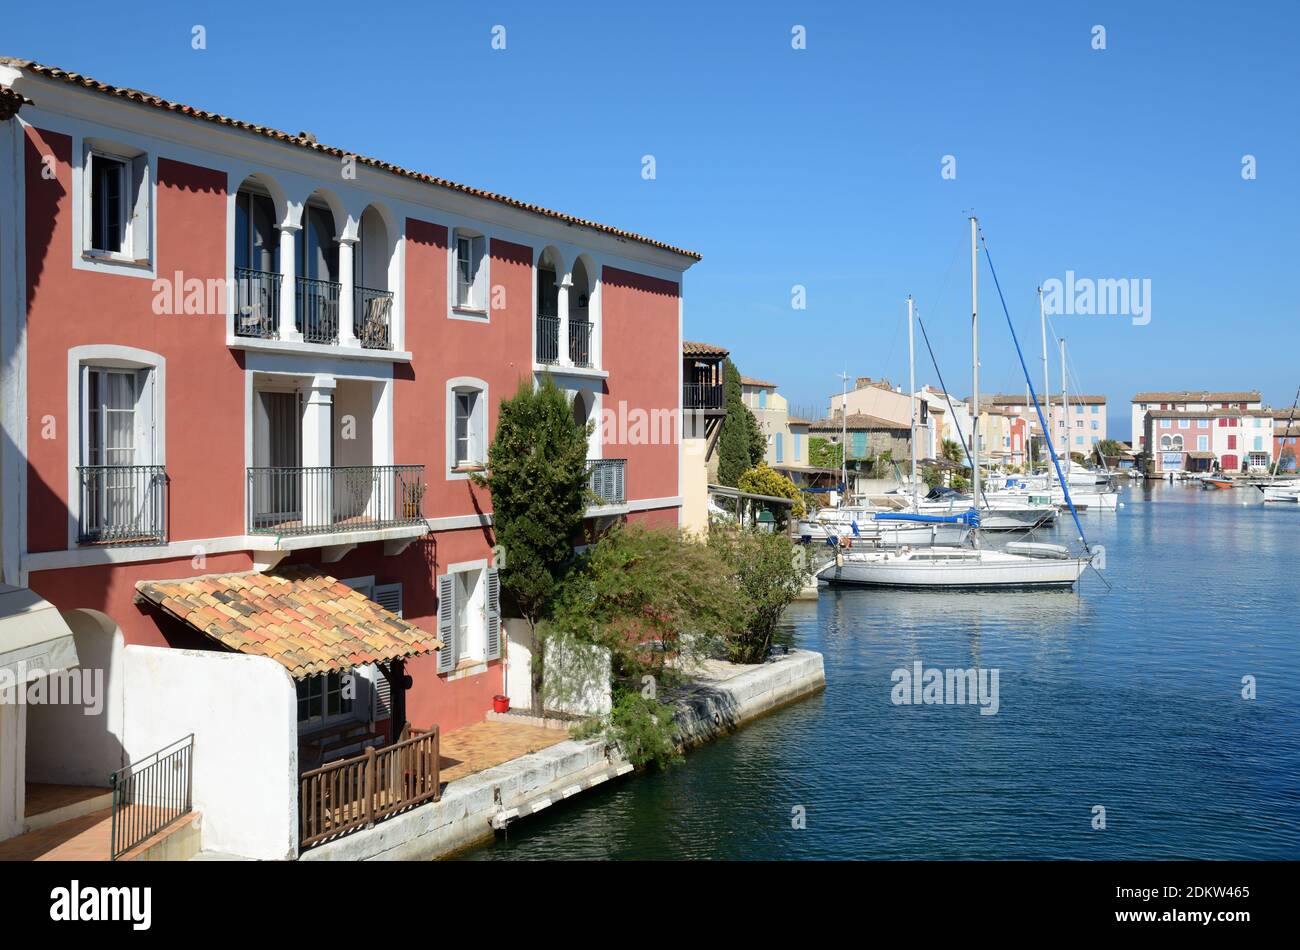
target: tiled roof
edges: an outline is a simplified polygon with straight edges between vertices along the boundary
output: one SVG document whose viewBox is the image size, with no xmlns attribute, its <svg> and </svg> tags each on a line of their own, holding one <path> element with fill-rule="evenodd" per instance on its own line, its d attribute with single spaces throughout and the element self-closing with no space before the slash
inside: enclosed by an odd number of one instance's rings
<svg viewBox="0 0 1300 950">
<path fill-rule="evenodd" d="M 1257 391 L 1226 391 L 1222 392 L 1206 391 L 1153 391 L 1136 393 L 1132 398 L 1132 402 L 1261 402 L 1261 394 Z"/>
<path fill-rule="evenodd" d="M 699 253 L 670 245 L 644 236 L 555 211 L 502 195 L 471 187 L 334 147 L 320 144 L 309 133 L 301 132 L 296 135 L 199 109 L 131 88 L 113 86 L 80 74 L 18 58 L 0 56 L 0 64 L 25 71 L 44 78 L 60 81 L 124 100 L 173 112 L 197 119 L 247 131 L 277 141 L 310 149 L 339 158 L 352 157 L 358 162 L 406 178 L 502 204 L 521 210 L 651 246 L 698 261 L 702 258 Z"/>
<path fill-rule="evenodd" d="M 761 380 L 747 376 L 742 375 L 740 378 L 741 383 L 745 386 L 776 389 L 778 384 Z"/>
<path fill-rule="evenodd" d="M 847 417 L 847 430 L 909 430 L 909 425 L 896 423 L 863 413 L 850 413 Z M 839 432 L 842 427 L 839 415 L 835 417 L 815 422 L 810 425 L 811 431 Z"/>
<path fill-rule="evenodd" d="M 227 647 L 243 653 L 270 657 L 285 666 L 296 679 L 432 652 L 442 646 L 437 637 L 409 623 L 334 578 L 311 568 L 296 568 L 274 574 L 242 573 L 204 576 L 175 580 L 137 582 L 136 588 L 141 597 Z"/>
<path fill-rule="evenodd" d="M 810 420 L 792 416 L 787 418 L 787 424 L 791 426 L 807 426 L 811 425 Z"/>
<path fill-rule="evenodd" d="M 981 397 L 981 404 L 987 406 L 1023 406 L 1027 404 L 1027 395 L 1022 394 L 997 394 Z M 1068 394 L 1068 402 L 1072 405 L 1078 404 L 1087 405 L 1104 405 L 1108 402 L 1105 395 L 1073 394 Z M 1061 396 L 1058 392 L 1050 397 L 1050 405 L 1061 405 Z M 1040 395 L 1039 403 L 1049 402 Z"/>
<path fill-rule="evenodd" d="M 682 344 L 683 355 L 690 356 L 726 357 L 730 353 L 726 348 L 703 342 L 689 341 L 684 340 Z"/>
<path fill-rule="evenodd" d="M 1232 418 L 1251 417 L 1271 418 L 1275 416 L 1275 412 L 1270 409 L 1254 409 L 1242 410 L 1235 408 L 1224 409 L 1212 405 L 1209 409 L 1195 410 L 1149 410 L 1145 413 L 1145 417 L 1160 419 L 1165 418 L 1182 418 L 1189 419 L 1215 417 L 1228 417 Z"/>
</svg>

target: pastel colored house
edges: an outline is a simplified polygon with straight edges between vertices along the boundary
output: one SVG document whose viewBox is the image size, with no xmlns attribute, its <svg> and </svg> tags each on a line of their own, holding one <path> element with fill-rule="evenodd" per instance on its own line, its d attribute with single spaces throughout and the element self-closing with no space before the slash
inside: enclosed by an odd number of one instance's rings
<svg viewBox="0 0 1300 950">
<path fill-rule="evenodd" d="M 1104 395 L 1094 394 L 1068 395 L 1064 407 L 1060 393 L 1047 398 L 1039 393 L 1039 401 L 1053 436 L 1053 445 L 1058 454 L 1064 457 L 1071 453 L 1089 455 L 1096 446 L 1108 438 L 1107 421 L 1107 400 Z M 1041 444 L 1042 436 L 1041 425 L 1036 408 L 1026 394 L 997 394 L 982 398 L 982 404 L 1022 419 L 1027 427 L 1027 437 Z"/>
<path fill-rule="evenodd" d="M 207 796 L 204 833 L 253 858 L 297 854 L 297 777 L 312 764 L 398 739 L 404 728 L 449 732 L 483 719 L 500 693 L 518 707 L 530 704 L 530 645 L 522 624 L 503 617 L 490 496 L 470 478 L 484 467 L 501 399 L 549 374 L 566 393 L 577 421 L 591 420 L 589 532 L 621 519 L 677 526 L 682 502 L 679 416 L 683 394 L 682 281 L 699 255 L 658 241 L 323 145 L 307 133 L 287 134 L 22 60 L 0 59 L 0 323 L 4 365 L 3 583 L 52 605 L 71 629 L 81 661 L 104 669 L 113 712 L 89 726 L 45 708 L 3 718 L 0 794 L 18 803 L 0 837 L 21 831 L 24 789 L 34 783 L 104 785 L 109 772 L 194 731 L 195 796 Z M 220 773 L 243 775 L 267 822 L 264 829 L 221 795 Z M 248 762 L 250 735 L 266 762 Z"/>
<path fill-rule="evenodd" d="M 1230 473 L 1246 470 L 1260 472 L 1267 470 L 1273 462 L 1275 445 L 1273 411 L 1269 409 L 1246 409 L 1217 407 L 1191 410 L 1148 410 L 1144 418 L 1143 433 L 1148 474 L 1158 476 L 1185 472 L 1200 473 L 1218 470 Z"/>
<path fill-rule="evenodd" d="M 1147 391 L 1136 393 L 1131 400 L 1131 417 L 1133 449 L 1140 454 L 1158 446 L 1151 446 L 1146 442 L 1145 419 L 1148 411 L 1173 412 L 1205 412 L 1212 409 L 1236 409 L 1245 411 L 1262 409 L 1262 397 L 1259 391 L 1203 391 Z"/>
</svg>

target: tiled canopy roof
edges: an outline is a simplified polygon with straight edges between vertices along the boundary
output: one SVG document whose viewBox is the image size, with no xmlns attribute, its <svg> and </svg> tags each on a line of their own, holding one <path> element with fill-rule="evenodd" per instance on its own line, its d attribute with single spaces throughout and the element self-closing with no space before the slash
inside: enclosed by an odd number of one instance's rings
<svg viewBox="0 0 1300 950">
<path fill-rule="evenodd" d="M 298 679 L 431 652 L 442 646 L 437 637 L 411 624 L 331 576 L 307 567 L 274 574 L 240 573 L 161 581 L 139 581 L 136 586 L 139 596 L 234 651 L 273 658 Z"/>
<path fill-rule="evenodd" d="M 1136 393 L 1130 402 L 1260 402 L 1262 397 L 1259 391 L 1151 391 Z"/>
<path fill-rule="evenodd" d="M 199 109 L 131 88 L 113 86 L 80 74 L 18 58 L 0 56 L 0 64 L 23 70 L 44 78 L 60 81 L 124 100 L 173 112 L 197 119 L 247 131 L 277 141 L 310 149 L 339 158 L 352 157 L 358 162 L 399 176 L 495 202 L 574 225 L 582 226 L 623 239 L 648 245 L 698 261 L 702 257 L 699 253 L 664 243 L 644 236 L 555 211 L 502 195 L 482 190 L 357 154 L 336 147 L 319 144 L 310 133 L 301 132 L 296 135 Z"/>
<path fill-rule="evenodd" d="M 708 343 L 684 340 L 682 344 L 683 355 L 688 356 L 717 357 L 725 357 L 729 354 L 729 350 L 723 347 Z"/>
<path fill-rule="evenodd" d="M 909 425 L 896 423 L 863 413 L 850 413 L 847 418 L 846 428 L 851 431 L 856 430 L 909 430 Z M 842 429 L 841 416 L 835 417 L 811 423 L 809 430 L 823 432 L 838 432 Z"/>
</svg>

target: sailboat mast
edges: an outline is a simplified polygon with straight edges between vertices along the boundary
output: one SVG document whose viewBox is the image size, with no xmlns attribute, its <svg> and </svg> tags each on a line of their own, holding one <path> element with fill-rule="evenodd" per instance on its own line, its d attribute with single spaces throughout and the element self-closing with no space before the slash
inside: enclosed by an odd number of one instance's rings
<svg viewBox="0 0 1300 950">
<path fill-rule="evenodd" d="M 1064 455 L 1067 461 L 1066 471 L 1069 471 L 1070 451 L 1070 441 L 1071 433 L 1068 403 L 1066 360 L 1066 343 L 1064 338 L 1060 338 L 1059 343 L 1061 369 L 1062 417 L 1064 421 L 1065 435 Z"/>
<path fill-rule="evenodd" d="M 841 377 L 842 381 L 842 397 L 841 410 L 842 426 L 841 449 L 841 507 L 845 504 L 848 496 L 847 475 L 847 383 L 848 375 L 846 371 L 842 371 Z"/>
<path fill-rule="evenodd" d="M 917 448 L 916 444 L 917 432 L 916 416 L 917 412 L 915 380 L 914 341 L 914 302 L 910 293 L 907 298 L 908 312 L 909 370 L 910 413 L 911 427 L 910 438 L 912 511 L 917 511 Z"/>
<path fill-rule="evenodd" d="M 1047 421 L 1049 429 L 1051 421 L 1050 402 L 1050 386 L 1045 309 L 1042 286 L 1038 290 L 1042 347 L 1042 361 L 1044 390 L 1044 395 L 1048 402 Z M 1053 466 L 1051 462 L 1051 451 L 1047 441 L 1053 437 L 1051 432 L 1044 432 L 1044 447 L 1047 457 L 1047 488 L 1049 495 L 1052 489 Z"/>
<path fill-rule="evenodd" d="M 973 214 L 970 218 L 971 250 L 971 296 L 972 318 L 972 397 L 974 418 L 972 435 L 973 491 L 972 496 L 977 509 L 981 498 L 980 483 L 979 422 L 980 408 L 979 381 L 977 253 L 977 219 Z"/>
</svg>

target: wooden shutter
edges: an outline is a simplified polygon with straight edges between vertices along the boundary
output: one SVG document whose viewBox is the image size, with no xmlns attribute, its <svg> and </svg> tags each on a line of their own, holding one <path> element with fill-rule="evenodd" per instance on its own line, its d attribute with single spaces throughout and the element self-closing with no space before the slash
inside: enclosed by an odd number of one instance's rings
<svg viewBox="0 0 1300 950">
<path fill-rule="evenodd" d="M 455 577 L 450 573 L 438 577 L 438 635 L 443 647 L 438 651 L 438 673 L 449 673 L 456 668 L 458 651 L 455 641 Z"/>
<path fill-rule="evenodd" d="M 486 608 L 485 612 L 486 628 L 486 660 L 500 659 L 501 654 L 501 623 L 499 599 L 499 571 L 494 568 L 489 568 L 486 573 Z"/>
</svg>

